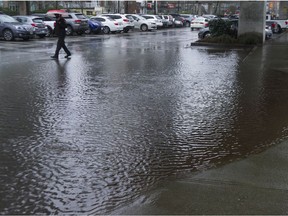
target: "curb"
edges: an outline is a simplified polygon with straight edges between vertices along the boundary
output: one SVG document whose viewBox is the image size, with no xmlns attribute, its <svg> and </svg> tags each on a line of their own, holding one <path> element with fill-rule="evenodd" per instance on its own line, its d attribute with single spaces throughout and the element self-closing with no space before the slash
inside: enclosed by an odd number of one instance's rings
<svg viewBox="0 0 288 216">
<path fill-rule="evenodd" d="M 215 43 L 199 42 L 191 42 L 191 46 L 204 46 L 215 47 L 230 48 L 230 49 L 237 48 L 251 48 L 251 49 L 255 47 L 255 45 L 251 45 L 235 44 L 231 44 L 219 43 Z"/>
</svg>

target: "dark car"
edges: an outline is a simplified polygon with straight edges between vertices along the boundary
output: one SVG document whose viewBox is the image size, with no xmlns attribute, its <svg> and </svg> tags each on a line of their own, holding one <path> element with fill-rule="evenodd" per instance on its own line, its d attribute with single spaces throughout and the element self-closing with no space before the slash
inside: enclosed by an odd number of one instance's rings
<svg viewBox="0 0 288 216">
<path fill-rule="evenodd" d="M 32 26 L 18 22 L 16 19 L 8 15 L 0 14 L 0 37 L 1 37 L 5 38 L 3 39 L 9 41 L 16 39 L 14 38 L 21 38 L 24 40 L 29 40 L 29 39 L 34 37 L 34 32 Z"/>
<path fill-rule="evenodd" d="M 14 16 L 15 19 L 20 22 L 23 23 L 30 25 L 33 27 L 34 34 L 39 37 L 42 38 L 43 38 L 47 35 L 48 31 L 48 29 L 43 21 L 44 20 L 40 17 L 34 16 Z"/>
</svg>

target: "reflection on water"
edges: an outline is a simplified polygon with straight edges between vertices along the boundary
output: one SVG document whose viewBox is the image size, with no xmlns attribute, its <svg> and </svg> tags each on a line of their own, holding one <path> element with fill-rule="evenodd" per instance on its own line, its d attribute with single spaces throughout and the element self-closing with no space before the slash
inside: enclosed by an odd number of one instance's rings
<svg viewBox="0 0 288 216">
<path fill-rule="evenodd" d="M 185 49 L 181 40 L 172 40 L 178 36 L 174 34 L 163 35 L 171 38 L 163 43 L 157 43 L 164 40 L 153 35 L 152 39 L 141 33 L 138 37 L 112 37 L 104 41 L 97 41 L 96 45 L 89 42 L 80 44 L 72 43 L 73 57 L 69 60 L 49 61 L 45 60 L 33 65 L 33 58 L 25 62 L 2 66 L 0 77 L 0 149 L 0 174 L 1 194 L 0 213 L 5 214 L 13 214 L 106 213 L 135 198 L 142 192 L 156 185 L 162 179 L 178 174 L 211 168 L 237 159 L 262 150 L 277 140 L 286 136 L 288 119 L 283 114 L 287 109 L 286 87 L 288 80 L 286 75 L 280 74 L 275 75 L 264 70 L 263 74 L 253 73 L 253 67 L 258 67 L 253 62 L 241 65 L 241 61 L 247 53 L 243 50 L 215 50 L 191 48 Z"/>
</svg>

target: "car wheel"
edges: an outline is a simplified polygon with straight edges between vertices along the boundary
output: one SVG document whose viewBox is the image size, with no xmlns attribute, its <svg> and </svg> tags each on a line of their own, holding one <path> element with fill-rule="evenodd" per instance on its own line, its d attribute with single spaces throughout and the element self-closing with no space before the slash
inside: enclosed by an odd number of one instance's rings
<svg viewBox="0 0 288 216">
<path fill-rule="evenodd" d="M 47 37 L 49 37 L 53 35 L 53 31 L 51 27 L 47 27 L 48 29 L 46 36 Z"/>
<path fill-rule="evenodd" d="M 9 29 L 5 29 L 3 32 L 3 34 L 4 40 L 9 41 L 10 41 L 14 40 L 14 36 L 12 31 Z"/>
<path fill-rule="evenodd" d="M 24 41 L 27 41 L 31 38 L 23 38 Z"/>
<path fill-rule="evenodd" d="M 43 38 L 47 35 L 39 35 L 40 38 Z"/>
<path fill-rule="evenodd" d="M 208 32 L 204 34 L 203 37 L 203 38 L 207 38 L 211 36 L 210 32 Z"/>
<path fill-rule="evenodd" d="M 129 31 L 129 29 L 127 29 L 123 30 L 124 33 L 128 33 Z"/>
<path fill-rule="evenodd" d="M 92 32 L 90 28 L 88 28 L 85 32 L 85 34 L 91 34 Z"/>
<path fill-rule="evenodd" d="M 281 33 L 282 31 L 282 29 L 280 25 L 277 25 L 277 30 L 276 28 L 277 33 Z"/>
<path fill-rule="evenodd" d="M 104 26 L 103 31 L 104 34 L 109 34 L 110 32 L 110 28 L 108 26 Z"/>
<path fill-rule="evenodd" d="M 148 26 L 146 24 L 142 24 L 140 28 L 142 32 L 143 31 L 147 31 L 148 30 Z"/>
<path fill-rule="evenodd" d="M 68 25 L 66 29 L 66 35 L 71 36 L 69 35 L 73 35 L 73 30 L 72 26 Z"/>
<path fill-rule="evenodd" d="M 194 31 L 194 28 L 191 28 L 191 31 Z"/>
</svg>

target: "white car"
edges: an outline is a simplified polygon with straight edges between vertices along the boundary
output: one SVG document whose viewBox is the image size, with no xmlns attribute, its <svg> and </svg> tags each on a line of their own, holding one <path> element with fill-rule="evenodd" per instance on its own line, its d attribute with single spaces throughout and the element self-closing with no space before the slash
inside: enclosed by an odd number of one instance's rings
<svg viewBox="0 0 288 216">
<path fill-rule="evenodd" d="M 123 30 L 126 34 L 129 30 L 133 30 L 135 26 L 134 21 L 134 20 L 130 15 L 124 14 L 113 14 L 116 15 L 121 16 L 123 20 L 124 28 Z"/>
<path fill-rule="evenodd" d="M 117 21 L 120 26 L 123 26 L 123 30 L 124 32 L 128 32 L 130 30 L 128 29 L 127 31 L 127 25 L 124 20 L 122 16 L 119 14 L 102 14 L 101 16 L 109 17 Z"/>
<path fill-rule="evenodd" d="M 156 22 L 152 20 L 148 20 L 141 16 L 136 14 L 127 14 L 125 15 L 130 15 L 134 20 L 134 28 L 136 29 L 140 29 L 141 31 L 156 30 L 157 28 Z"/>
<path fill-rule="evenodd" d="M 162 28 L 163 27 L 163 23 L 161 18 L 157 15 L 143 15 L 141 16 L 148 20 L 152 20 L 155 21 L 155 22 L 157 26 L 157 28 Z"/>
<path fill-rule="evenodd" d="M 115 20 L 109 17 L 101 16 L 94 16 L 90 18 L 90 19 L 98 21 L 102 23 L 103 27 L 103 33 L 105 34 L 109 34 L 110 32 L 115 33 L 115 32 L 119 32 L 123 31 L 123 25 L 119 25 L 119 23 Z"/>
<path fill-rule="evenodd" d="M 192 31 L 195 29 L 200 29 L 208 27 L 208 25 L 209 19 L 203 17 L 199 17 L 195 19 L 191 22 L 190 26 Z"/>
</svg>

